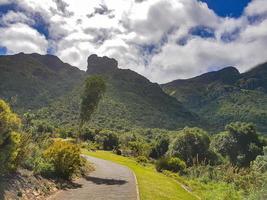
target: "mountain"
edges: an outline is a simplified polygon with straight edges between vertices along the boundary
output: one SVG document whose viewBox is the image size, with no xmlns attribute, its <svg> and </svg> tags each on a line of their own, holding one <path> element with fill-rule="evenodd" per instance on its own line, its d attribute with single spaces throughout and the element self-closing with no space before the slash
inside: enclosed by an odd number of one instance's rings
<svg viewBox="0 0 267 200">
<path fill-rule="evenodd" d="M 174 97 L 185 105 L 188 109 L 202 117 L 217 128 L 222 130 L 226 123 L 233 121 L 242 121 L 255 123 L 260 131 L 267 133 L 267 63 L 264 63 L 241 75 L 235 67 L 227 67 L 221 70 L 204 74 L 190 79 L 180 80 L 176 80 L 166 84 L 160 85 L 166 93 Z"/>
<path fill-rule="evenodd" d="M 183 105 L 174 98 L 164 93 L 158 84 L 152 83 L 144 77 L 128 69 L 120 69 L 119 70 L 117 60 L 106 57 L 99 57 L 96 55 L 91 55 L 88 59 L 87 76 L 100 75 L 104 77 L 107 85 L 107 90 L 96 112 L 92 118 L 91 126 L 111 128 L 118 129 L 138 127 L 151 128 L 165 128 L 169 129 L 182 128 L 187 125 L 199 125 L 201 122 L 197 115 L 194 114 L 185 109 Z M 77 88 L 58 101 L 46 108 L 42 109 L 42 113 L 41 116 L 45 115 L 55 122 L 66 124 L 70 121 L 76 123 L 78 119 L 80 96 L 82 85 L 78 85 Z"/>
<path fill-rule="evenodd" d="M 160 86 L 156 83 L 152 83 L 144 77 L 130 70 L 120 69 L 119 70 L 117 60 L 106 57 L 99 57 L 95 55 L 88 56 L 88 68 L 86 72 L 82 71 L 63 62 L 55 56 L 50 55 L 24 54 L 21 53 L 16 55 L 0 57 L 0 97 L 5 99 L 12 103 L 13 107 L 21 113 L 29 109 L 36 113 L 38 119 L 42 119 L 50 122 L 56 125 L 76 125 L 78 120 L 80 97 L 84 79 L 88 76 L 99 74 L 104 77 L 107 83 L 107 91 L 96 112 L 90 125 L 103 128 L 114 128 L 118 129 L 135 127 L 156 128 L 165 128 L 169 129 L 182 128 L 186 126 L 200 125 L 201 121 L 197 115 L 189 111 L 179 102 L 175 98 L 164 93 Z"/>
<path fill-rule="evenodd" d="M 73 89 L 75 85 L 84 78 L 84 72 L 63 62 L 55 56 L 51 55 L 25 54 L 21 53 L 20 54 L 14 55 L 0 56 L 0 97 L 10 102 L 15 109 L 19 110 L 38 109 L 51 103 L 60 96 Z"/>
</svg>

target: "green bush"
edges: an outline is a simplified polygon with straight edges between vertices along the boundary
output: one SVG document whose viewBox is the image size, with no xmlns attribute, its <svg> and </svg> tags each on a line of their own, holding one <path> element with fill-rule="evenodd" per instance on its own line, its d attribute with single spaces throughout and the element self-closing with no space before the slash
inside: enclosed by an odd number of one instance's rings
<svg viewBox="0 0 267 200">
<path fill-rule="evenodd" d="M 211 152 L 209 148 L 210 140 L 208 135 L 207 132 L 199 128 L 189 128 L 187 127 L 180 131 L 179 131 L 177 136 L 170 145 L 170 146 L 168 154 L 172 157 L 176 157 L 180 158 L 184 160 L 188 166 L 192 166 L 193 164 L 200 163 L 206 163 L 206 164 L 210 163 L 212 164 L 217 162 L 217 160 L 216 155 Z"/>
<path fill-rule="evenodd" d="M 80 155 L 81 153 L 80 149 L 77 145 L 69 143 L 64 141 L 58 140 L 56 140 L 49 148 L 45 150 L 43 155 L 46 162 L 52 164 L 55 175 L 62 178 L 69 179 L 75 174 L 78 173 L 81 168 L 83 164 L 83 161 Z"/>
<path fill-rule="evenodd" d="M 174 172 L 183 172 L 185 170 L 186 166 L 185 162 L 178 158 L 174 157 L 166 157 L 159 159 L 156 163 L 156 170 L 160 172 L 162 172 L 164 170 L 168 170 Z"/>
<path fill-rule="evenodd" d="M 224 156 L 229 158 L 230 162 L 234 165 L 241 167 L 248 167 L 251 161 L 255 160 L 255 158 L 263 153 L 263 144 L 259 137 L 259 135 L 256 130 L 255 126 L 253 124 L 247 123 L 236 122 L 234 123 L 227 124 L 225 132 L 219 134 L 214 137 L 211 143 L 212 148 L 217 152 Z"/>
<path fill-rule="evenodd" d="M 117 148 L 119 144 L 119 140 L 118 135 L 111 131 L 104 131 L 100 132 L 100 133 L 96 135 L 96 142 L 101 146 L 103 150 L 113 150 Z"/>
<path fill-rule="evenodd" d="M 0 165 L 2 169 L 0 170 L 0 174 L 3 174 L 16 169 L 19 164 L 18 161 L 18 154 L 19 150 L 18 148 L 21 138 L 21 134 L 17 131 L 19 131 L 21 125 L 21 121 L 17 115 L 11 111 L 9 105 L 4 102 L 4 101 L 0 99 Z"/>
<path fill-rule="evenodd" d="M 151 150 L 150 155 L 148 155 L 152 158 L 157 159 L 165 155 L 166 152 L 168 151 L 169 145 L 170 142 L 168 137 L 167 136 L 163 136 L 159 139 L 158 139 Z"/>
<path fill-rule="evenodd" d="M 95 131 L 86 127 L 85 127 L 81 129 L 81 132 L 79 136 L 82 141 L 90 141 L 94 142 L 95 141 L 95 137 L 96 135 Z"/>
<path fill-rule="evenodd" d="M 148 157 L 142 156 L 138 156 L 136 159 L 137 162 L 143 164 L 145 164 L 149 162 L 150 161 L 146 158 Z"/>
<path fill-rule="evenodd" d="M 35 162 L 34 171 L 35 174 L 39 174 L 43 176 L 44 177 L 54 177 L 52 176 L 56 175 L 55 173 L 55 169 L 52 163 L 51 162 L 47 162 L 43 157 L 36 157 L 34 161 Z"/>
</svg>

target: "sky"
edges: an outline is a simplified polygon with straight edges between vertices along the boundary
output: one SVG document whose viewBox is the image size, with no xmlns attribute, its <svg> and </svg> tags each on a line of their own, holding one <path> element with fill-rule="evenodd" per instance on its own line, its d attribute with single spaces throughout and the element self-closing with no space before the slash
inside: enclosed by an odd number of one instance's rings
<svg viewBox="0 0 267 200">
<path fill-rule="evenodd" d="M 267 61 L 267 0 L 40 0 L 0 0 L 0 55 L 22 53 L 54 54 L 64 61 L 85 71 L 87 66 L 87 57 L 91 54 L 97 54 L 101 56 L 108 56 L 118 60 L 120 68 L 131 69 L 146 77 L 153 82 L 164 83 L 172 80 L 188 78 L 213 70 L 217 70 L 227 66 L 235 66 L 240 72 L 244 72 L 259 64 Z"/>
</svg>

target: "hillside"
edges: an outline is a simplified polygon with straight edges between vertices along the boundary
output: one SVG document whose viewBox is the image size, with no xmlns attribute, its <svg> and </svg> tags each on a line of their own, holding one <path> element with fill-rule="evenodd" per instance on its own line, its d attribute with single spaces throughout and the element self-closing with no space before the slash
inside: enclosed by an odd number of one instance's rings
<svg viewBox="0 0 267 200">
<path fill-rule="evenodd" d="M 116 60 L 105 57 L 99 57 L 95 55 L 91 55 L 88 59 L 88 64 L 87 75 L 100 75 L 105 78 L 107 85 L 107 90 L 105 95 L 92 119 L 91 125 L 104 128 L 119 129 L 135 127 L 158 128 L 168 128 L 166 129 L 182 128 L 187 125 L 199 125 L 200 123 L 198 117 L 190 112 L 180 103 L 174 98 L 164 93 L 158 84 L 152 83 L 142 76 L 130 70 L 120 69 L 117 66 L 118 64 Z M 54 122 L 66 124 L 70 121 L 76 123 L 78 119 L 80 95 L 82 85 L 78 85 L 76 89 L 72 91 L 59 101 L 44 109 L 42 109 L 41 114 L 46 116 L 54 121 Z"/>
<path fill-rule="evenodd" d="M 218 71 L 208 73 L 186 80 L 178 80 L 162 85 L 163 90 L 181 102 L 190 110 L 198 114 L 217 127 L 221 129 L 229 122 L 234 121 L 242 121 L 255 123 L 260 131 L 267 132 L 267 63 L 264 63 L 241 75 L 235 67 L 228 67 Z"/>
<path fill-rule="evenodd" d="M 10 102 L 15 110 L 23 112 L 30 109 L 38 113 L 37 118 L 45 120 L 57 125 L 76 125 L 79 114 L 80 95 L 84 78 L 91 75 L 98 74 L 103 75 L 107 83 L 107 91 L 97 111 L 93 117 L 92 125 L 103 128 L 115 128 L 117 129 L 135 127 L 158 128 L 166 128 L 171 129 L 178 128 L 182 128 L 187 125 L 199 125 L 200 121 L 197 116 L 189 111 L 179 102 L 174 98 L 164 93 L 158 84 L 152 83 L 142 76 L 130 70 L 119 69 L 117 61 L 106 57 L 99 57 L 95 55 L 91 55 L 88 59 L 88 68 L 87 72 L 82 71 L 63 62 L 55 56 L 50 55 L 26 54 L 21 53 L 13 56 L 0 56 L 0 79 L 1 83 L 0 90 L 0 98 L 4 98 Z"/>
<path fill-rule="evenodd" d="M 15 109 L 24 111 L 30 109 L 37 109 L 47 105 L 74 88 L 84 77 L 84 73 L 77 68 L 73 67 L 68 64 L 64 63 L 55 56 L 50 55 L 26 54 L 20 53 L 20 54 L 8 56 L 0 56 L 0 97 L 10 102 Z"/>
</svg>

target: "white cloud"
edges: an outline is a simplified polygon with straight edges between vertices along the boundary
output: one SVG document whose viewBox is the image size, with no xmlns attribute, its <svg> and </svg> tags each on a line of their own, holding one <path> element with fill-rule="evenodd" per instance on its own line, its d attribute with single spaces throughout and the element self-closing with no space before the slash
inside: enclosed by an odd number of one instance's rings
<svg viewBox="0 0 267 200">
<path fill-rule="evenodd" d="M 48 44 L 48 43 L 44 36 L 39 34 L 36 30 L 24 24 L 18 23 L 19 24 L 14 24 L 4 28 L 0 28 L 0 45 L 6 47 L 9 53 L 14 54 L 12 53 L 17 53 L 21 52 L 30 53 L 37 52 L 35 53 L 45 54 L 47 50 Z"/>
<path fill-rule="evenodd" d="M 12 0 L 0 0 L 0 5 L 3 5 L 8 4 L 12 2 Z"/>
<path fill-rule="evenodd" d="M 0 19 L 0 24 L 3 25 L 7 25 L 15 23 L 21 23 L 30 24 L 34 24 L 34 20 L 25 15 L 24 13 L 20 12 L 19 12 L 10 11 L 1 18 Z"/>
<path fill-rule="evenodd" d="M 22 51 L 26 52 L 33 51 L 45 53 L 48 47 L 52 47 L 57 55 L 64 61 L 81 68 L 86 69 L 88 55 L 94 53 L 105 55 L 118 59 L 120 68 L 129 68 L 138 72 L 153 81 L 164 82 L 179 78 L 188 78 L 206 72 L 211 68 L 232 65 L 236 66 L 242 72 L 259 63 L 266 61 L 265 48 L 267 44 L 267 20 L 263 19 L 257 23 L 250 23 L 248 17 L 267 14 L 267 0 L 255 0 L 250 3 L 240 18 L 223 18 L 216 15 L 206 4 L 196 0 L 147 0 L 143 1 L 129 0 L 44 0 L 40 1 L 32 0 L 22 0 L 16 1 L 22 11 L 11 11 L 1 17 L 0 22 L 6 26 L 1 29 L 1 45 L 7 47 L 11 53 Z M 31 27 L 36 21 L 35 16 L 37 12 L 48 25 L 49 38 L 47 39 Z M 210 27 L 214 32 L 215 38 L 204 38 L 190 35 L 189 31 L 196 26 Z M 183 46 L 176 43 L 180 40 L 184 40 Z M 28 16 L 32 16 L 31 21 Z"/>
<path fill-rule="evenodd" d="M 255 0 L 253 1 L 246 7 L 245 12 L 246 15 L 252 15 L 250 16 L 262 14 L 267 12 L 267 5 L 266 0 Z"/>
</svg>

